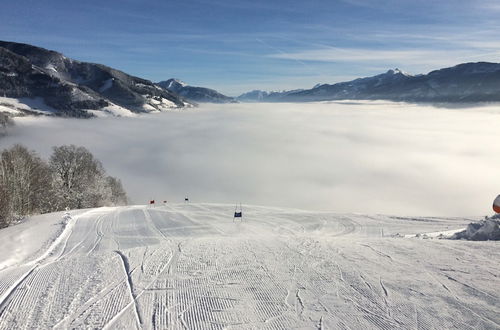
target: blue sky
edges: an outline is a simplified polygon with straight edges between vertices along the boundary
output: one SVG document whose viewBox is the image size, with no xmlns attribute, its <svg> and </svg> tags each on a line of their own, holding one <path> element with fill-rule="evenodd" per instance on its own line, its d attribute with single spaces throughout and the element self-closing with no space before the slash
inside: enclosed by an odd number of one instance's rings
<svg viewBox="0 0 500 330">
<path fill-rule="evenodd" d="M 486 61 L 500 62 L 500 0 L 328 0 L 225 1 L 221 0 L 148 1 L 128 0 L 84 1 L 62 0 L 17 0 L 3 2 L 0 14 L 0 39 L 28 43 L 59 51 L 75 59 L 106 64 L 132 74 L 155 81 L 176 77 L 192 85 L 211 87 L 232 96 L 254 89 L 279 90 L 284 89 L 309 88 L 318 83 L 332 83 L 377 74 L 396 67 L 415 74 L 464 62 Z"/>
</svg>

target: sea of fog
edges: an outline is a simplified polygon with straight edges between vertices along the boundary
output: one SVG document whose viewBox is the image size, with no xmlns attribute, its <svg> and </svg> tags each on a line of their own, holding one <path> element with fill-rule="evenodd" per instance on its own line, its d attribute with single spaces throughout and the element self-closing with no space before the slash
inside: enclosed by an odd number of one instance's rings
<svg viewBox="0 0 500 330">
<path fill-rule="evenodd" d="M 133 118 L 107 118 L 84 120 L 41 117 L 18 119 L 16 127 L 0 140 L 0 149 L 20 142 L 47 159 L 53 145 L 72 144 L 85 146 L 101 161 L 109 174 L 120 178 L 134 203 L 140 204 L 152 199 L 182 202 L 187 195 L 194 202 L 212 202 L 254 204 L 342 212 L 375 213 L 402 215 L 436 215 L 453 216 L 490 214 L 492 201 L 500 191 L 500 106 L 449 109 L 388 102 L 334 102 L 307 104 L 247 104 L 205 105 L 192 109 L 144 115 Z"/>
</svg>

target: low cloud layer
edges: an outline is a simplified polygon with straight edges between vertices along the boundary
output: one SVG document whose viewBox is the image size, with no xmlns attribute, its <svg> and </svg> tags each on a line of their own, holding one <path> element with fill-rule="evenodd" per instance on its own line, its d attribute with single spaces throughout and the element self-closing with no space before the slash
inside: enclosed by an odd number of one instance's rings
<svg viewBox="0 0 500 330">
<path fill-rule="evenodd" d="M 23 143 L 47 159 L 53 145 L 74 144 L 86 146 L 102 161 L 109 174 L 119 177 L 135 203 L 144 203 L 150 198 L 179 202 L 187 195 L 193 202 L 213 202 L 255 204 L 341 212 L 379 213 L 405 215 L 444 215 L 453 216 L 489 214 L 492 200 L 500 191 L 500 109 L 493 107 L 470 109 L 446 109 L 384 102 L 352 103 L 337 102 L 316 104 L 251 104 L 205 105 L 193 110 L 146 115 L 135 118 L 116 118 L 85 120 L 42 118 L 21 119 L 7 137 L 0 139 L 1 149 L 16 143 Z"/>
</svg>

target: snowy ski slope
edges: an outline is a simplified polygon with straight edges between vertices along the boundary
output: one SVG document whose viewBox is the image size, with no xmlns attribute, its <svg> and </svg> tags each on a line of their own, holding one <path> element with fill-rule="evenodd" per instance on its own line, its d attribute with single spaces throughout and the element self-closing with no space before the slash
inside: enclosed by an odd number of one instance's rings
<svg viewBox="0 0 500 330">
<path fill-rule="evenodd" d="M 243 207 L 243 222 L 232 222 L 234 206 L 217 204 L 173 204 L 154 208 L 143 206 L 107 208 L 70 212 L 71 218 L 62 221 L 62 213 L 34 217 L 26 222 L 0 231 L 0 329 L 52 328 L 61 329 L 75 328 L 212 329 L 451 329 L 500 329 L 500 251 L 498 242 L 475 242 L 409 238 L 404 235 L 460 229 L 474 219 L 448 218 L 413 218 L 326 213 L 252 206 Z"/>
</svg>

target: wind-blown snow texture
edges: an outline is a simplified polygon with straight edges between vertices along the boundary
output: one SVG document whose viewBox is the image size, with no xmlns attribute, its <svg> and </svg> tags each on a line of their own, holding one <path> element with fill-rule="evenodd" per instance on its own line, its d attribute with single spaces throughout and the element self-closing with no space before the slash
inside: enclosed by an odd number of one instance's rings
<svg viewBox="0 0 500 330">
<path fill-rule="evenodd" d="M 439 329 L 460 328 L 493 329 L 500 327 L 499 284 L 500 268 L 498 242 L 475 242 L 393 237 L 398 233 L 402 235 L 459 228 L 476 219 L 442 218 L 415 218 L 337 214 L 248 206 L 243 207 L 243 222 L 232 222 L 233 205 L 201 204 L 179 204 L 153 208 L 142 206 L 96 209 L 72 214 L 71 218 L 61 223 L 61 214 L 46 215 L 0 231 L 0 246 L 3 252 L 0 258 L 0 329 L 25 328 L 86 328 L 255 329 L 326 328 L 377 329 Z M 4 263 L 15 237 L 21 236 L 27 241 L 27 252 L 8 264 Z"/>
</svg>

